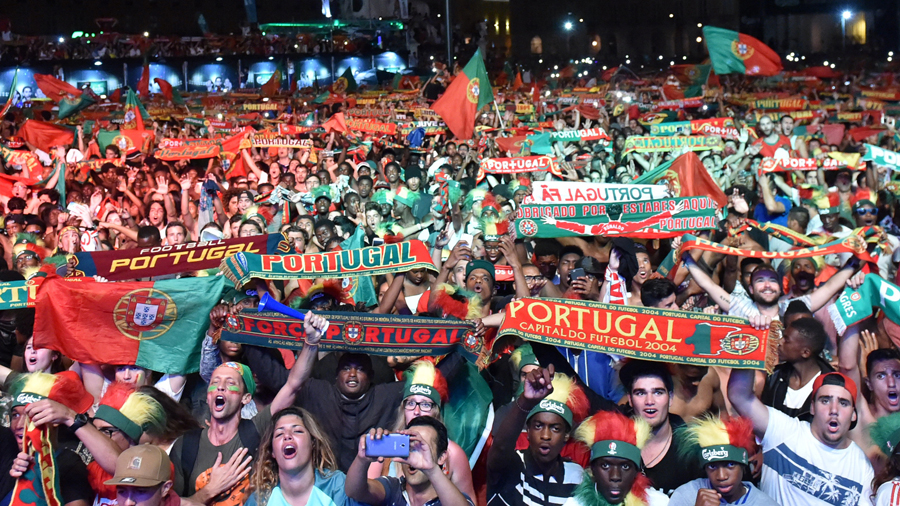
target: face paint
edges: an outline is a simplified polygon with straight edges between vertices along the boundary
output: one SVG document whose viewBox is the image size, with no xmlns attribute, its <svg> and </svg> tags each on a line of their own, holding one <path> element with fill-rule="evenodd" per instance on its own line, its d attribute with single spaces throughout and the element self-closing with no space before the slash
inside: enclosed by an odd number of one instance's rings
<svg viewBox="0 0 900 506">
<path fill-rule="evenodd" d="M 214 385 L 210 385 L 208 388 L 208 392 L 212 392 L 216 390 L 217 388 L 218 387 Z"/>
<path fill-rule="evenodd" d="M 226 388 L 227 391 L 232 392 L 239 393 L 241 392 L 241 388 L 239 386 L 233 385 L 228 385 Z"/>
</svg>

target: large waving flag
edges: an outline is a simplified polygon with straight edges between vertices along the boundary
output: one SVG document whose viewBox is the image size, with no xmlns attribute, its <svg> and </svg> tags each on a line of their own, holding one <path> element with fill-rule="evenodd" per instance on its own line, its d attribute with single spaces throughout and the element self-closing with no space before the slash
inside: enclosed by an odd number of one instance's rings
<svg viewBox="0 0 900 506">
<path fill-rule="evenodd" d="M 185 105 L 184 100 L 177 89 L 172 86 L 168 81 L 158 77 L 153 80 L 160 88 L 161 92 L 166 99 L 177 105 Z"/>
<path fill-rule="evenodd" d="M 150 121 L 150 117 L 137 97 L 132 89 L 128 89 L 124 110 L 124 122 L 121 128 L 123 130 L 144 130 L 144 120 Z"/>
<path fill-rule="evenodd" d="M 724 193 L 717 183 L 713 180 L 697 155 L 693 152 L 688 152 L 673 160 L 662 164 L 655 168 L 645 173 L 632 182 L 636 184 L 666 184 L 674 197 L 706 196 L 712 199 L 722 208 L 727 205 L 727 199 Z"/>
<path fill-rule="evenodd" d="M 74 135 L 73 131 L 63 126 L 41 121 L 33 120 L 26 120 L 24 124 L 20 127 L 19 134 L 22 137 L 30 144 L 46 152 L 50 152 L 52 147 L 59 146 L 67 146 L 74 143 Z"/>
<path fill-rule="evenodd" d="M 224 284 L 224 276 L 211 276 L 149 282 L 98 283 L 87 277 L 77 284 L 58 277 L 47 277 L 39 289 L 35 305 L 36 321 L 33 338 L 43 348 L 54 349 L 77 361 L 90 364 L 107 364 L 136 365 L 163 373 L 189 373 L 198 371 L 202 339 L 209 323 L 209 312 L 219 300 Z M 141 261 L 140 256 L 125 261 Z"/>
<path fill-rule="evenodd" d="M 34 79 L 37 86 L 44 94 L 48 98 L 57 103 L 69 95 L 76 97 L 82 96 L 82 91 L 67 83 L 50 75 L 34 74 Z"/>
<path fill-rule="evenodd" d="M 349 66 L 342 75 L 336 80 L 332 86 L 332 91 L 336 93 L 343 94 L 354 92 L 358 89 L 358 85 Z"/>
<path fill-rule="evenodd" d="M 459 139 L 468 140 L 473 136 L 476 117 L 478 112 L 486 105 L 493 101 L 493 95 L 491 86 L 480 50 L 477 50 L 462 72 L 455 77 L 444 93 L 431 108 L 440 115 L 453 134 Z"/>
<path fill-rule="evenodd" d="M 735 31 L 709 26 L 703 26 L 703 33 L 713 69 L 717 75 L 733 73 L 762 76 L 774 76 L 783 70 L 780 57 L 770 48 L 756 38 Z"/>
</svg>

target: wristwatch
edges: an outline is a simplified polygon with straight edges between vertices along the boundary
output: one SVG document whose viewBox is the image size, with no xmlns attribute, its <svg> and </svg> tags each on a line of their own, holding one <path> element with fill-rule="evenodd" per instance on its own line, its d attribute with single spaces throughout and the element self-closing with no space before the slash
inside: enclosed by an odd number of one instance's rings
<svg viewBox="0 0 900 506">
<path fill-rule="evenodd" d="M 90 420 L 86 414 L 82 413 L 81 414 L 77 414 L 74 418 L 73 424 L 70 427 L 71 431 L 75 432 L 90 422 Z"/>
</svg>

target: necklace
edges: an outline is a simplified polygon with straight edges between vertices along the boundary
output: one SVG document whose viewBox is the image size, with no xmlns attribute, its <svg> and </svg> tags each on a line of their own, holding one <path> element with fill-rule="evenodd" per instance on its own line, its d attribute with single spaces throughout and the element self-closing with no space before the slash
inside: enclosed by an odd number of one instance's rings
<svg viewBox="0 0 900 506">
<path fill-rule="evenodd" d="M 645 463 L 645 467 L 651 467 L 659 461 L 661 457 L 665 455 L 670 446 L 672 440 L 673 434 L 670 429 L 670 432 L 666 440 L 666 442 L 662 449 L 654 458 Z"/>
</svg>

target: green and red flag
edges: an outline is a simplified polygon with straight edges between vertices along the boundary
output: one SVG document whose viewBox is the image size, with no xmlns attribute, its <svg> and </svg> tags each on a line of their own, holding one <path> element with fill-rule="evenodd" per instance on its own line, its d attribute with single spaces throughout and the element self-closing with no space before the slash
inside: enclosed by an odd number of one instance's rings
<svg viewBox="0 0 900 506">
<path fill-rule="evenodd" d="M 198 371 L 202 340 L 209 324 L 208 313 L 220 300 L 224 284 L 223 276 L 199 277 L 153 282 L 133 282 L 99 283 L 90 278 L 82 278 L 78 283 L 56 276 L 44 279 L 35 304 L 36 318 L 33 340 L 43 348 L 53 349 L 77 361 L 89 364 L 135 365 L 163 373 L 186 374 Z"/>
<path fill-rule="evenodd" d="M 17 73 L 18 69 L 16 68 L 11 84 L 8 94 L 7 100 L 1 108 L 0 106 L 0 116 L 5 115 L 9 110 L 12 106 L 17 84 Z"/>
<path fill-rule="evenodd" d="M 28 143 L 46 152 L 50 152 L 52 147 L 57 146 L 66 146 L 74 142 L 74 133 L 65 127 L 41 121 L 33 120 L 26 120 L 19 130 L 19 135 Z"/>
<path fill-rule="evenodd" d="M 356 91 L 358 86 L 352 72 L 352 70 L 349 66 L 342 75 L 336 80 L 332 86 L 332 92 L 340 94 L 344 94 Z"/>
<path fill-rule="evenodd" d="M 660 184 L 665 183 L 674 197 L 707 196 L 715 200 L 720 209 L 727 205 L 727 198 L 718 184 L 714 181 L 705 168 L 697 155 L 693 152 L 688 152 L 671 161 L 660 165 L 633 181 L 634 184 Z"/>
<path fill-rule="evenodd" d="M 144 121 L 150 121 L 149 116 L 133 90 L 129 89 L 126 98 L 124 110 L 124 122 L 121 128 L 123 130 L 144 130 Z"/>
<path fill-rule="evenodd" d="M 700 65 L 674 65 L 670 67 L 670 71 L 675 78 L 681 83 L 680 90 L 674 90 L 670 86 L 666 86 L 666 99 L 676 99 L 697 97 L 702 95 L 702 86 L 708 83 L 712 67 L 710 64 Z"/>
<path fill-rule="evenodd" d="M 758 76 L 774 76 L 783 70 L 781 59 L 774 51 L 756 38 L 735 31 L 709 26 L 703 26 L 703 34 L 709 53 L 713 69 L 717 75 L 736 73 Z"/>
<path fill-rule="evenodd" d="M 154 81 L 160 88 L 161 92 L 165 98 L 174 104 L 179 105 L 185 105 L 184 99 L 180 94 L 177 89 L 172 86 L 169 82 L 161 78 L 155 78 Z"/>
<path fill-rule="evenodd" d="M 75 87 L 61 80 L 50 75 L 34 74 L 33 76 L 36 85 L 44 94 L 48 98 L 54 102 L 58 103 L 64 98 L 70 95 L 77 97 L 81 96 L 83 92 Z"/>
<path fill-rule="evenodd" d="M 453 80 L 444 93 L 433 105 L 432 109 L 439 114 L 453 134 L 459 139 L 466 140 L 472 138 L 477 114 L 482 108 L 493 101 L 493 93 L 481 53 L 479 48 L 465 67 Z"/>
<path fill-rule="evenodd" d="M 276 95 L 281 88 L 281 84 L 283 75 L 281 68 L 279 66 L 271 76 L 267 82 L 262 85 L 261 90 L 261 94 L 264 96 L 272 96 Z"/>
<path fill-rule="evenodd" d="M 79 96 L 74 98 L 68 96 L 59 100 L 59 107 L 58 116 L 60 120 L 72 116 L 96 103 L 96 101 L 90 93 L 83 93 Z"/>
</svg>

